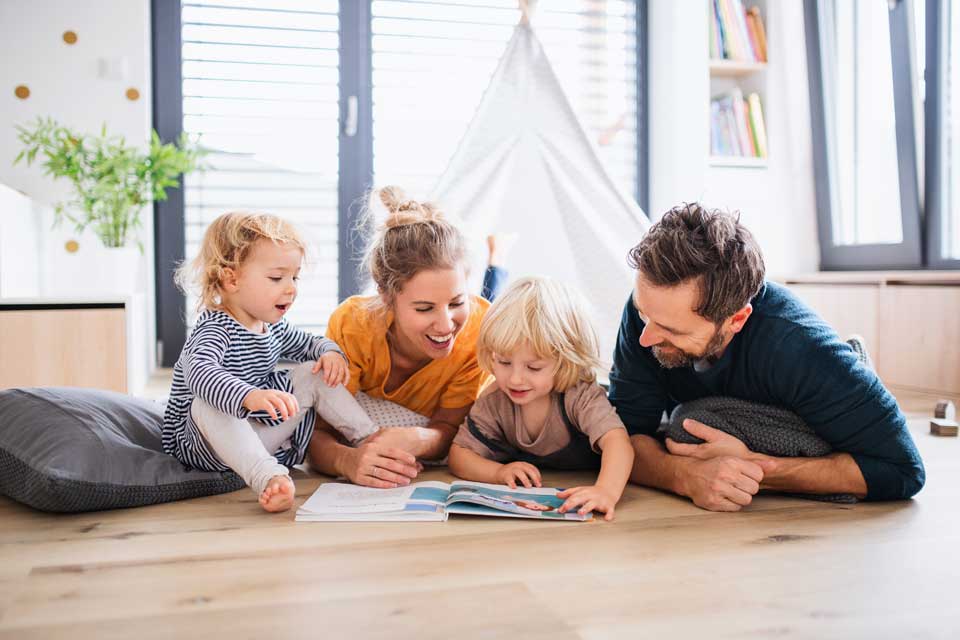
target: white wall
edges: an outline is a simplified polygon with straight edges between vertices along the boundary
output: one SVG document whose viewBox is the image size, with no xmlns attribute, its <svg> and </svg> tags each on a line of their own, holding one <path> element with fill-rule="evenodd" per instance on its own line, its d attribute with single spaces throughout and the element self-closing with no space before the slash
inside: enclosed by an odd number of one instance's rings
<svg viewBox="0 0 960 640">
<path fill-rule="evenodd" d="M 52 204 L 69 196 L 69 183 L 44 176 L 38 164 L 11 166 L 19 150 L 14 124 L 30 123 L 38 117 L 52 117 L 67 126 L 94 133 L 105 123 L 110 134 L 124 136 L 129 144 L 145 145 L 151 128 L 150 17 L 149 0 L 32 0 L 28 2 L 0 0 L 0 182 L 20 191 L 39 203 Z M 82 247 L 99 242 L 92 234 L 77 235 L 68 226 L 51 232 L 49 211 L 42 223 L 40 255 L 33 256 L 25 249 L 22 259 L 39 269 L 42 293 L 57 277 L 57 265 L 64 264 L 64 242 L 76 238 Z M 140 239 L 144 247 L 140 271 L 141 288 L 147 300 L 146 327 L 149 362 L 153 362 L 153 350 L 148 345 L 155 345 L 152 210 L 146 209 Z M 24 101 L 14 95 L 16 85 L 26 85 L 31 93 Z M 77 32 L 77 43 L 68 46 L 61 37 L 66 30 Z M 130 101 L 124 93 L 134 87 L 141 94 L 137 101 Z"/>
<path fill-rule="evenodd" d="M 802 2 L 773 0 L 766 2 L 766 25 L 770 54 L 763 97 L 770 159 L 766 168 L 709 167 L 709 111 L 710 89 L 707 46 L 708 13 L 706 0 L 651 0 L 649 5 L 650 107 L 650 214 L 655 218 L 671 207 L 686 201 L 700 201 L 709 206 L 741 211 L 741 219 L 760 241 L 770 277 L 816 271 L 819 263 L 803 13 Z"/>
</svg>

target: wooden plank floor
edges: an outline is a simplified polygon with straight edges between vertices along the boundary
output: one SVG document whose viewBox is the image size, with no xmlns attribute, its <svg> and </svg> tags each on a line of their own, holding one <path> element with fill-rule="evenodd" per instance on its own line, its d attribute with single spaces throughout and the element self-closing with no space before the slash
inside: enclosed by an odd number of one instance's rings
<svg viewBox="0 0 960 640">
<path fill-rule="evenodd" d="M 957 637 L 960 632 L 960 439 L 928 436 L 925 419 L 910 421 L 928 469 L 928 485 L 915 500 L 903 503 L 838 505 L 765 495 L 740 514 L 710 514 L 679 498 L 651 490 L 629 487 L 614 523 L 562 523 L 456 517 L 445 523 L 294 523 L 293 514 L 265 515 L 249 491 L 145 508 L 69 516 L 41 514 L 0 497 L 0 638 L 365 638 L 578 638 Z M 301 502 L 326 478 L 298 474 L 297 495 Z M 545 482 L 559 486 L 587 480 L 575 474 L 545 474 Z M 445 472 L 432 471 L 424 479 L 449 479 Z"/>
</svg>

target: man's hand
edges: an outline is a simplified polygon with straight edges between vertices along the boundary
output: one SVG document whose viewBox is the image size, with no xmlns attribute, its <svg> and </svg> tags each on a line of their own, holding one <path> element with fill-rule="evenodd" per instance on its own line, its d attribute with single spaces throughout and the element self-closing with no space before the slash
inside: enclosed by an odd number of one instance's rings
<svg viewBox="0 0 960 640">
<path fill-rule="evenodd" d="M 297 399 L 291 394 L 271 389 L 258 389 L 249 392 L 243 399 L 242 406 L 252 412 L 260 410 L 267 412 L 273 419 L 281 418 L 285 421 L 297 413 L 299 409 Z"/>
<path fill-rule="evenodd" d="M 698 507 L 713 511 L 738 511 L 752 502 L 752 498 L 759 490 L 764 474 L 763 466 L 768 462 L 759 463 L 728 456 L 722 456 L 703 460 L 691 460 L 681 481 L 681 493 L 691 498 Z"/>
<path fill-rule="evenodd" d="M 316 374 L 322 370 L 325 383 L 330 387 L 334 387 L 340 384 L 348 385 L 350 377 L 349 369 L 343 356 L 336 352 L 330 352 L 323 355 L 316 362 L 312 370 L 312 374 Z"/>
<path fill-rule="evenodd" d="M 670 438 L 666 438 L 666 446 L 669 452 L 674 455 L 690 457 L 704 460 L 724 456 L 730 456 L 740 458 L 749 458 L 754 455 L 742 441 L 727 433 L 711 427 L 692 419 L 684 419 L 683 428 L 690 434 L 703 440 L 702 444 L 690 444 L 678 443 Z"/>
</svg>

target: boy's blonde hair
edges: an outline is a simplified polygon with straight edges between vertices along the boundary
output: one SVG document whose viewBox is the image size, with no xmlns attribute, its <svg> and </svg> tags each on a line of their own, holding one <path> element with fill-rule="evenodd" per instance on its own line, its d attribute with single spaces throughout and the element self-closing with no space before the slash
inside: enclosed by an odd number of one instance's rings
<svg viewBox="0 0 960 640">
<path fill-rule="evenodd" d="M 579 382 L 594 382 L 596 378 L 595 368 L 600 365 L 598 339 L 589 318 L 584 300 L 575 290 L 557 281 L 541 277 L 527 277 L 518 280 L 496 299 L 483 318 L 477 342 L 477 353 L 480 366 L 491 373 L 494 354 L 510 355 L 526 342 L 539 357 L 557 359 L 559 365 L 554 377 L 554 391 L 564 392 Z"/>
<path fill-rule="evenodd" d="M 230 212 L 221 215 L 210 224 L 204 235 L 199 252 L 193 260 L 181 264 L 175 275 L 176 284 L 185 292 L 194 288 L 199 295 L 198 310 L 213 309 L 220 307 L 222 293 L 220 284 L 226 269 L 238 270 L 247 258 L 254 244 L 263 239 L 279 244 L 291 243 L 306 255 L 306 244 L 295 226 L 279 217 L 271 214 L 250 212 Z"/>
<path fill-rule="evenodd" d="M 375 296 L 368 305 L 374 310 L 382 310 L 383 298 L 390 304 L 406 283 L 422 270 L 437 269 L 467 268 L 466 243 L 460 230 L 432 203 L 410 199 L 401 188 L 392 185 L 369 192 L 361 225 L 367 229 L 376 226 L 362 262 L 381 296 Z M 380 224 L 376 224 L 377 199 L 386 209 L 386 217 Z"/>
</svg>

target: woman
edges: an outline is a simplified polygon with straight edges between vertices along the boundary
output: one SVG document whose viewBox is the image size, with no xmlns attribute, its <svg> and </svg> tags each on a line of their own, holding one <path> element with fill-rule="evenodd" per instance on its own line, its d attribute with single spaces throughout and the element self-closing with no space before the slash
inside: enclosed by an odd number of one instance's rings
<svg viewBox="0 0 960 640">
<path fill-rule="evenodd" d="M 464 236 L 431 204 L 409 200 L 399 188 L 387 186 L 377 194 L 387 209 L 387 217 L 377 230 L 365 255 L 365 264 L 379 294 L 369 297 L 353 296 L 342 303 L 331 316 L 326 335 L 340 346 L 350 362 L 349 390 L 396 403 L 430 419 L 424 427 L 385 427 L 354 448 L 341 441 L 333 430 L 318 423 L 307 454 L 313 467 L 324 474 L 344 476 L 356 484 L 385 488 L 409 484 L 421 468 L 416 459 L 437 460 L 444 458 L 454 437 L 487 378 L 477 363 L 475 345 L 480 322 L 490 303 L 467 292 L 468 263 Z M 493 266 L 485 279 L 485 290 L 495 289 L 503 274 Z M 491 250 L 491 265 L 496 258 Z"/>
</svg>

